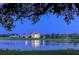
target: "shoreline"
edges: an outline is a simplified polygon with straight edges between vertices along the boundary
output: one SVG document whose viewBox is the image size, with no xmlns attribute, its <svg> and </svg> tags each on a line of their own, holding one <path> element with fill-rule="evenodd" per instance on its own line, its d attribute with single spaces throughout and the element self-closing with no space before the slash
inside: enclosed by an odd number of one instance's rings
<svg viewBox="0 0 79 59">
<path fill-rule="evenodd" d="M 71 43 L 79 43 L 79 39 L 60 39 L 56 38 L 58 39 L 50 38 L 45 39 L 41 38 L 38 39 L 34 38 L 25 38 L 13 37 L 0 37 L 0 40 L 50 40 L 54 42 L 58 42 Z"/>
<path fill-rule="evenodd" d="M 79 50 L 44 50 L 34 51 L 36 50 L 30 51 L 24 51 L 12 50 L 0 50 L 0 55 L 79 55 Z"/>
<path fill-rule="evenodd" d="M 4 50 L 0 49 L 0 55 L 79 55 L 79 50 L 68 49 L 66 50 L 38 50 L 28 51 L 14 50 L 7 50 L 9 49 Z M 66 43 L 67 41 L 67 43 L 70 42 L 75 43 L 79 43 L 79 39 L 70 39 L 72 40 L 64 39 L 49 39 L 51 38 L 47 39 L 42 39 L 41 37 L 41 40 L 47 40 L 56 41 L 54 42 L 59 41 Z M 40 40 L 40 39 L 26 38 L 18 38 L 4 37 L 0 37 L 0 40 Z"/>
</svg>

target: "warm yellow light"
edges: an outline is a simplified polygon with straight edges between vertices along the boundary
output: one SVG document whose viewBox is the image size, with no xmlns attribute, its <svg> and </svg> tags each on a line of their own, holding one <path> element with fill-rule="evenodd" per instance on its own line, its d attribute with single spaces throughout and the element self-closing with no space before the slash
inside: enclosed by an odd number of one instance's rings
<svg viewBox="0 0 79 59">
<path fill-rule="evenodd" d="M 39 47 L 40 45 L 40 40 L 34 40 L 33 39 L 32 44 L 34 47 Z"/>
</svg>

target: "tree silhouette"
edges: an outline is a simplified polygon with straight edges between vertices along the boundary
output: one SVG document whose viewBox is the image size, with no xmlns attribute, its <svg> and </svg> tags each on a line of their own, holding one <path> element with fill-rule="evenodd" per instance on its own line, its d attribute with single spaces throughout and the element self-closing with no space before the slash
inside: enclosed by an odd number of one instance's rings
<svg viewBox="0 0 79 59">
<path fill-rule="evenodd" d="M 13 23 L 18 20 L 22 20 L 22 18 L 28 18 L 32 20 L 33 22 L 34 23 L 35 23 L 40 20 L 40 17 L 46 14 L 51 13 L 54 15 L 61 16 L 61 15 L 64 16 L 64 19 L 67 24 L 70 24 L 73 19 L 74 19 L 74 15 L 77 15 L 78 17 L 79 13 L 79 4 L 77 3 L 5 3 L 7 4 L 2 4 L 0 7 L 0 24 L 8 30 L 11 30 L 12 28 L 13 26 L 14 28 Z M 16 16 L 16 20 L 13 19 L 12 16 Z"/>
</svg>

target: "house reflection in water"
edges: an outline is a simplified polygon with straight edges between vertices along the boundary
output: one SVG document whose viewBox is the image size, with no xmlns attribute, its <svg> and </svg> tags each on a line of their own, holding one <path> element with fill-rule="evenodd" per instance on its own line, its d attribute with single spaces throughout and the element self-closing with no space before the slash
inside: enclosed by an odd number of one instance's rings
<svg viewBox="0 0 79 59">
<path fill-rule="evenodd" d="M 25 43 L 25 45 L 28 45 L 28 40 L 26 40 Z"/>
<path fill-rule="evenodd" d="M 40 40 L 26 40 L 25 43 L 25 45 L 35 47 L 36 48 L 40 46 Z"/>
<path fill-rule="evenodd" d="M 26 40 L 25 43 L 25 45 L 32 47 L 35 47 L 36 48 L 40 46 L 44 47 L 45 46 L 51 46 L 52 45 L 53 46 L 58 44 L 55 42 L 50 41 L 52 40 Z"/>
<path fill-rule="evenodd" d="M 52 45 L 53 46 L 58 44 L 59 46 L 59 43 L 53 42 L 50 40 L 26 40 L 25 43 L 25 45 L 32 47 L 35 47 L 36 48 L 40 46 L 42 47 L 47 46 L 51 46 Z"/>
<path fill-rule="evenodd" d="M 32 40 L 32 46 L 34 46 L 36 48 L 40 46 L 40 40 Z"/>
</svg>

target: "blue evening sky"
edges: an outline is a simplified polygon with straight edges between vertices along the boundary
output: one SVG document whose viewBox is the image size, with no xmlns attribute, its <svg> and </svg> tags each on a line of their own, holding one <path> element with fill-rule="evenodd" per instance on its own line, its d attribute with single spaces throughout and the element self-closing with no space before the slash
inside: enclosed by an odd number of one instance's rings
<svg viewBox="0 0 79 59">
<path fill-rule="evenodd" d="M 10 32 L 5 30 L 4 28 L 0 27 L 0 34 L 14 33 L 19 34 L 24 34 L 27 33 L 25 34 L 33 32 L 37 32 L 41 34 L 49 34 L 53 33 L 60 34 L 65 34 L 63 33 L 67 34 L 74 33 L 79 33 L 79 17 L 75 17 L 75 21 L 74 19 L 70 25 L 67 25 L 63 19 L 65 19 L 61 16 L 57 18 L 57 16 L 50 14 L 47 15 L 43 15 L 40 19 L 41 20 L 36 23 L 37 24 L 32 24 L 32 22 L 31 21 L 27 19 L 22 19 L 24 20 L 23 23 L 24 21 L 23 25 L 19 19 L 17 22 L 15 22 L 16 27 L 15 25 L 15 28 Z"/>
</svg>

